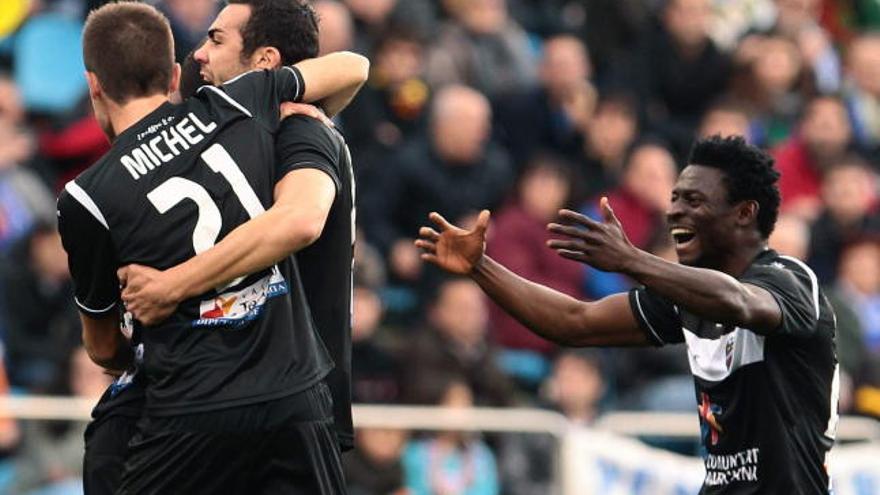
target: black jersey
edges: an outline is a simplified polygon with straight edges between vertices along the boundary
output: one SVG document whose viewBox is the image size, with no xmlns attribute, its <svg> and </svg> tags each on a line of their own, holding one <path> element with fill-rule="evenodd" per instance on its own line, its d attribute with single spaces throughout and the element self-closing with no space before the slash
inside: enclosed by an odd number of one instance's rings
<svg viewBox="0 0 880 495">
<path fill-rule="evenodd" d="M 739 281 L 767 289 L 776 300 L 782 312 L 782 323 L 778 329 L 765 335 L 743 328 L 732 328 L 699 318 L 645 288 L 630 291 L 630 302 L 637 320 L 652 341 L 658 345 L 686 342 L 690 366 L 695 380 L 696 400 L 700 419 L 706 474 L 701 494 L 828 494 L 829 490 L 828 458 L 836 433 L 839 373 L 835 351 L 835 317 L 811 270 L 801 261 L 767 250 L 758 255 Z"/>
<path fill-rule="evenodd" d="M 276 179 L 274 135 L 278 127 L 280 102 L 301 97 L 302 79 L 294 68 L 246 73 L 219 88 L 206 86 L 182 105 L 164 104 L 117 137 L 109 154 L 66 186 L 58 201 L 60 229 L 76 288 L 76 300 L 82 311 L 98 316 L 117 310 L 119 291 L 116 269 L 125 264 L 136 263 L 167 270 L 206 250 L 239 225 L 262 213 L 272 202 Z M 147 380 L 147 409 L 153 415 L 170 415 L 211 410 L 271 400 L 304 390 L 324 377 L 333 365 L 313 328 L 295 264 L 287 261 L 182 302 L 172 316 L 154 327 L 134 328 L 144 346 L 143 371 Z"/>
<path fill-rule="evenodd" d="M 321 170 L 329 175 L 335 184 L 337 193 L 320 237 L 315 243 L 296 254 L 307 298 L 317 329 L 335 364 L 335 368 L 326 379 L 333 397 L 335 426 L 342 448 L 347 450 L 353 446 L 353 431 L 351 411 L 351 319 L 353 247 L 355 236 L 355 185 L 350 154 L 343 138 L 337 131 L 329 128 L 317 120 L 302 116 L 285 119 L 276 137 L 278 174 L 279 178 L 292 170 L 310 168 Z"/>
</svg>

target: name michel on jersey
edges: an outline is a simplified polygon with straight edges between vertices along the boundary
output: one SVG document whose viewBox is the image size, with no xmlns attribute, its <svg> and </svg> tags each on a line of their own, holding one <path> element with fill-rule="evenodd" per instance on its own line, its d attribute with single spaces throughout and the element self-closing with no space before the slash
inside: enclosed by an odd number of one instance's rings
<svg viewBox="0 0 880 495">
<path fill-rule="evenodd" d="M 128 153 L 120 157 L 120 162 L 135 180 L 159 166 L 170 161 L 194 145 L 202 141 L 206 135 L 217 129 L 217 124 L 212 121 L 206 124 L 199 119 L 194 113 L 191 112 L 185 117 L 172 126 L 173 119 L 167 118 L 156 124 L 151 125 L 148 129 L 137 136 L 138 140 L 143 142 Z M 152 134 L 157 134 L 151 138 L 146 138 Z"/>
</svg>

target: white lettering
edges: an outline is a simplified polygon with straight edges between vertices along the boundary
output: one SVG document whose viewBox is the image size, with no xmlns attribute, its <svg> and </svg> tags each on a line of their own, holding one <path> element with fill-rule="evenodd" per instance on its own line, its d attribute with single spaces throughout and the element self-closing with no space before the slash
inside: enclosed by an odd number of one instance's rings
<svg viewBox="0 0 880 495">
<path fill-rule="evenodd" d="M 183 118 L 175 127 L 181 136 L 182 136 L 192 145 L 196 144 L 203 140 L 203 135 L 201 134 L 192 135 L 196 130 L 194 126 L 190 124 L 188 118 Z"/>
<path fill-rule="evenodd" d="M 161 134 L 166 144 L 174 155 L 180 155 L 182 151 L 189 150 L 190 146 L 173 127 L 171 127 L 162 131 Z M 182 150 L 178 149 L 179 146 Z"/>
<path fill-rule="evenodd" d="M 140 144 L 140 149 L 142 149 L 154 164 L 154 165 L 159 166 L 161 163 L 159 159 L 151 149 L 147 143 Z"/>
<path fill-rule="evenodd" d="M 207 125 L 202 122 L 193 112 L 189 113 L 189 117 L 198 128 L 205 134 L 209 134 L 217 128 L 217 124 L 215 122 L 211 122 Z"/>
<path fill-rule="evenodd" d="M 121 158 L 121 162 L 126 169 L 136 181 L 142 175 L 146 174 L 148 170 L 152 170 L 154 167 L 140 149 L 136 149 L 132 152 L 132 156 L 124 155 Z"/>
<path fill-rule="evenodd" d="M 158 146 L 158 142 L 162 140 L 162 136 L 156 136 L 149 141 L 149 145 L 156 155 L 160 158 L 163 163 L 167 163 L 169 161 L 174 158 L 174 155 L 166 153 L 160 150 Z"/>
</svg>

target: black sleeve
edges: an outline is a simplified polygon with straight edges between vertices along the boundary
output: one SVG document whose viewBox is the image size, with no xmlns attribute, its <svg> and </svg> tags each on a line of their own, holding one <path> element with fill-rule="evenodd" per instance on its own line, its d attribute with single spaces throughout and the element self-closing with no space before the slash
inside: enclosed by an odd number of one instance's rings
<svg viewBox="0 0 880 495">
<path fill-rule="evenodd" d="M 279 107 L 282 102 L 288 101 L 297 102 L 301 100 L 305 90 L 305 83 L 299 70 L 294 67 L 286 66 L 278 70 L 258 70 L 245 73 L 223 84 L 221 88 L 235 103 L 239 105 L 254 118 L 269 125 L 273 131 L 277 129 L 279 117 Z"/>
<path fill-rule="evenodd" d="M 277 180 L 281 179 L 288 173 L 294 170 L 306 168 L 313 168 L 323 171 L 333 180 L 338 195 L 341 189 L 341 173 L 339 169 L 342 163 L 342 148 L 339 136 L 334 131 L 316 119 L 300 115 L 295 115 L 284 120 L 276 136 L 276 154 Z"/>
<path fill-rule="evenodd" d="M 63 246 L 68 255 L 68 266 L 74 283 L 76 303 L 82 312 L 95 317 L 106 316 L 116 309 L 116 305 L 120 298 L 119 282 L 116 273 L 118 265 L 116 254 L 109 231 L 101 222 L 67 191 L 63 191 L 58 200 L 58 224 Z"/>
<path fill-rule="evenodd" d="M 784 260 L 784 262 L 776 262 L 772 265 L 757 265 L 750 268 L 739 281 L 760 287 L 768 291 L 775 299 L 780 309 L 782 316 L 782 322 L 776 333 L 781 335 L 804 336 L 811 336 L 818 327 L 820 312 L 820 303 L 818 282 L 815 276 L 809 268 L 801 262 Z"/>
<path fill-rule="evenodd" d="M 654 345 L 661 346 L 668 344 L 675 344 L 684 342 L 684 335 L 682 329 L 682 322 L 678 308 L 670 301 L 644 287 L 632 289 L 629 293 L 630 307 L 640 326 Z"/>
</svg>

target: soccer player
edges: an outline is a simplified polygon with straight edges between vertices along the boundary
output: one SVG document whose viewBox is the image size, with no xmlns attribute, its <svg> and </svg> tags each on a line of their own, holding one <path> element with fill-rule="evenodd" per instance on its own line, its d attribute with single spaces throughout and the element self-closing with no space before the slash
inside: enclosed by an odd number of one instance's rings
<svg viewBox="0 0 880 495">
<path fill-rule="evenodd" d="M 771 157 L 736 137 L 714 137 L 697 141 L 674 189 L 667 217 L 680 263 L 669 262 L 631 246 L 606 199 L 601 200 L 602 223 L 565 209 L 559 213 L 565 224 L 550 224 L 547 229 L 563 238 L 547 241 L 558 254 L 603 270 L 626 274 L 644 286 L 594 302 L 582 302 L 519 277 L 483 254 L 489 213 L 483 212 L 473 230 L 457 228 L 435 213 L 430 217 L 440 230 L 424 226 L 416 243 L 423 251 L 422 258 L 452 272 L 471 276 L 491 298 L 540 336 L 570 346 L 659 346 L 685 342 L 695 383 L 695 394 L 701 425 L 706 471 L 702 494 L 786 493 L 827 494 L 831 486 L 826 462 L 836 434 L 839 377 L 835 349 L 835 317 L 810 268 L 797 259 L 779 255 L 766 246 L 776 220 L 780 198 Z"/>
<path fill-rule="evenodd" d="M 336 430 L 343 451 L 353 447 L 353 429 L 351 413 L 351 307 L 355 189 L 351 158 L 341 134 L 311 118 L 297 116 L 283 120 L 276 138 L 279 185 L 275 192 L 276 203 L 262 216 L 238 228 L 214 247 L 181 265 L 163 272 L 139 265 L 122 268 L 125 285 L 122 295 L 129 311 L 143 323 L 155 323 L 171 313 L 179 302 L 202 292 L 216 284 L 271 265 L 295 251 L 306 295 L 317 329 L 335 364 L 326 380 L 332 395 Z M 289 0 L 236 0 L 225 7 L 210 28 L 208 41 L 193 54 L 203 74 L 215 85 L 253 69 L 273 68 L 318 55 L 317 28 L 310 8 Z M 312 20 L 292 31 L 283 20 L 293 17 Z M 332 114 L 339 110 L 340 104 L 325 101 L 321 103 Z"/>
<path fill-rule="evenodd" d="M 115 269 L 127 261 L 166 269 L 206 250 L 235 227 L 262 213 L 271 202 L 276 180 L 274 139 L 281 101 L 300 99 L 308 90 L 297 67 L 251 73 L 219 87 L 205 87 L 181 106 L 168 103 L 168 95 L 176 89 L 180 68 L 173 63 L 173 42 L 167 19 L 149 5 L 125 2 L 106 5 L 89 14 L 83 34 L 84 61 L 95 115 L 114 143 L 106 156 L 66 186 L 58 201 L 59 227 L 66 248 L 83 325 L 83 340 L 92 359 L 108 368 L 123 369 L 132 357 L 119 330 L 119 288 Z M 143 371 L 147 379 L 146 410 L 129 450 L 120 493 L 339 493 L 344 490 L 338 448 L 332 428 L 331 399 L 322 379 L 333 366 L 311 324 L 296 264 L 285 262 L 223 284 L 183 302 L 167 321 L 148 328 L 134 324 L 134 340 L 143 344 Z"/>
</svg>

